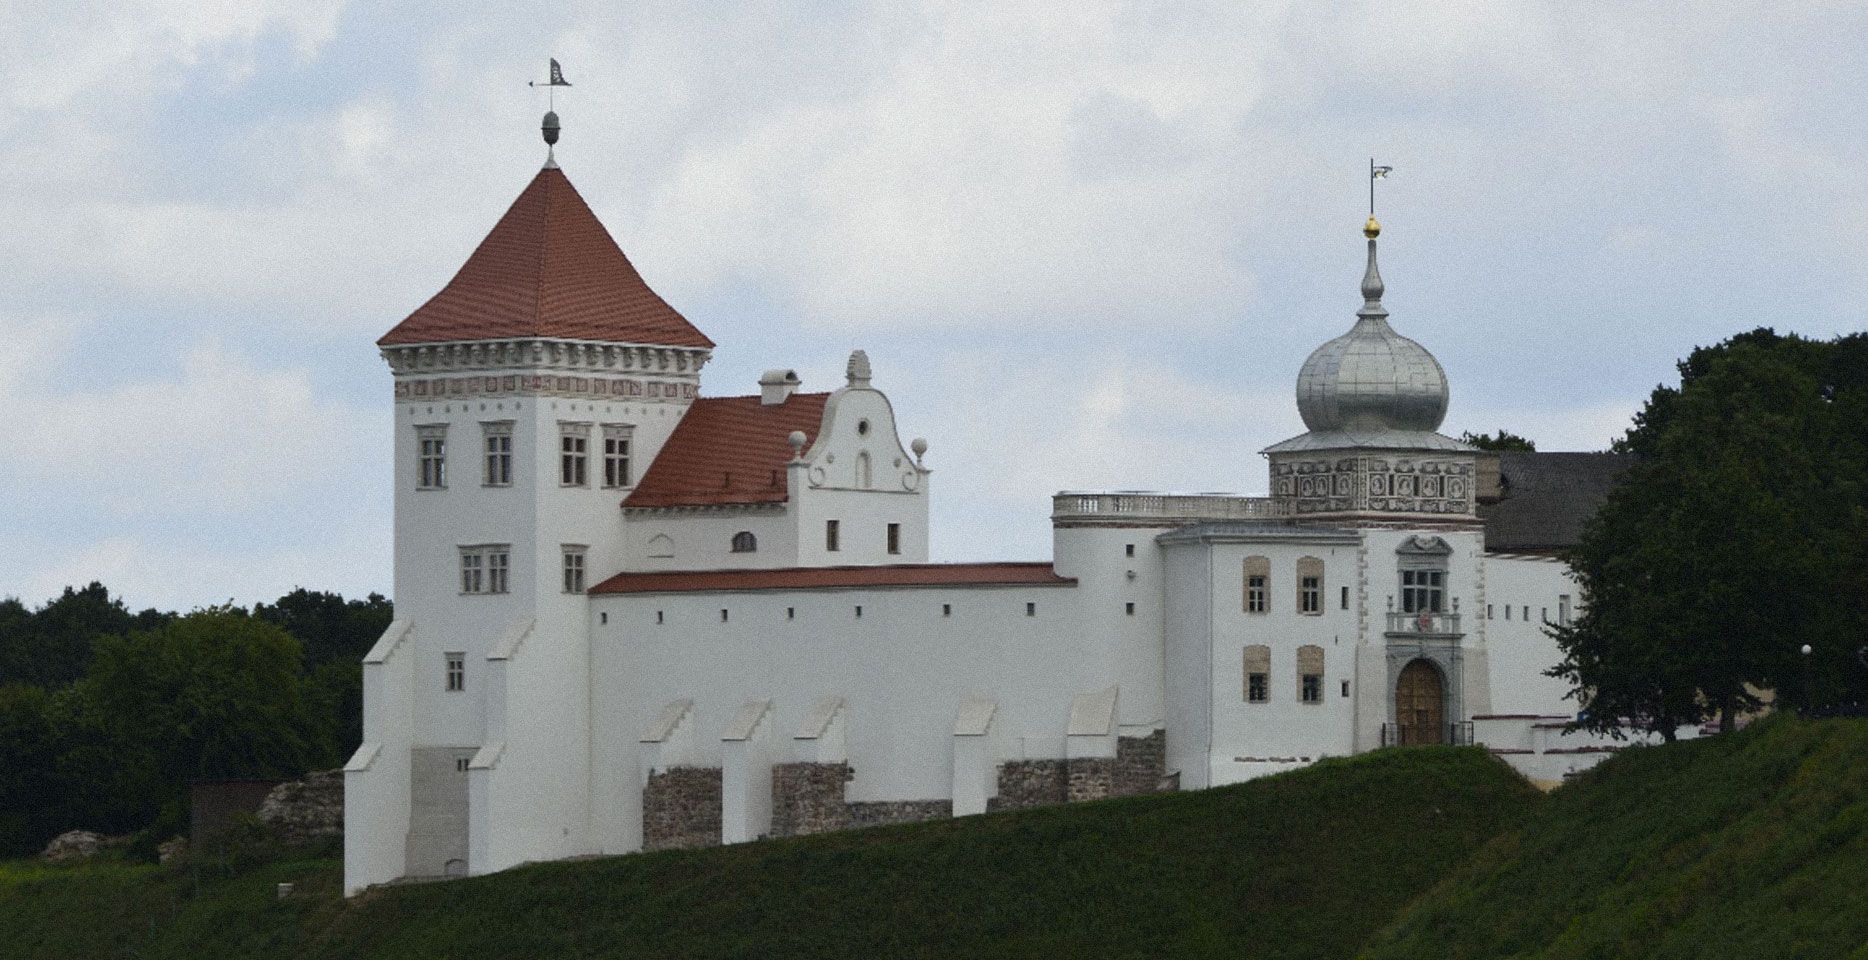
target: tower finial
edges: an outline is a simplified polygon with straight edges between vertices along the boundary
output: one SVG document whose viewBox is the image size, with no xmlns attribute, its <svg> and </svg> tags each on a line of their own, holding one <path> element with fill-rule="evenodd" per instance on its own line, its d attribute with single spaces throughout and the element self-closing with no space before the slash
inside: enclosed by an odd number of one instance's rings
<svg viewBox="0 0 1868 960">
<path fill-rule="evenodd" d="M 1385 318 L 1388 314 L 1380 302 L 1385 288 L 1377 266 L 1377 238 L 1381 231 L 1381 226 L 1374 216 L 1375 192 L 1375 180 L 1386 178 L 1393 170 L 1393 166 L 1377 166 L 1371 157 L 1370 162 L 1370 213 L 1362 231 L 1368 240 L 1368 261 L 1361 287 L 1365 302 L 1357 316 L 1368 318 Z"/>
<path fill-rule="evenodd" d="M 541 84 L 535 81 L 528 82 L 528 86 L 546 86 L 548 90 L 548 110 L 541 125 L 541 133 L 548 146 L 548 153 L 545 169 L 556 169 L 554 149 L 560 135 L 560 124 L 558 116 L 555 112 L 555 88 L 561 86 L 567 87 L 571 85 L 563 76 L 559 63 L 553 57 L 549 62 L 549 80 Z"/>
</svg>

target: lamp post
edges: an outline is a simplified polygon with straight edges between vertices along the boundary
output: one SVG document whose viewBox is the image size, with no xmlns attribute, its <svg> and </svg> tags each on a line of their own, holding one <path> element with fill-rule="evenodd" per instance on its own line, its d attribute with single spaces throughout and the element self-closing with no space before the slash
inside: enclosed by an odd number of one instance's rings
<svg viewBox="0 0 1868 960">
<path fill-rule="evenodd" d="M 1808 643 L 1802 645 L 1800 649 L 1803 668 L 1803 676 L 1804 682 L 1802 694 L 1803 704 L 1802 713 L 1808 716 L 1814 707 L 1813 698 L 1811 690 L 1811 681 L 1810 656 L 1813 648 Z"/>
</svg>

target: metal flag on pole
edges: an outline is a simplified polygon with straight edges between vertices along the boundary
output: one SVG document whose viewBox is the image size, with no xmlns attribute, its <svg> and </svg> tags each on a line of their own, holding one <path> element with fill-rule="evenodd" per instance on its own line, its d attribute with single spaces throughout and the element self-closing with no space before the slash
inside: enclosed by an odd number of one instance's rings
<svg viewBox="0 0 1868 960">
<path fill-rule="evenodd" d="M 546 86 L 548 90 L 548 109 L 555 109 L 555 90 L 550 89 L 561 86 L 567 87 L 573 85 L 564 79 L 559 62 L 554 58 L 549 58 L 549 80 L 543 83 L 529 81 L 527 86 Z"/>
<path fill-rule="evenodd" d="M 549 60 L 550 70 L 550 78 L 547 86 L 570 86 L 571 84 L 563 78 L 560 63 L 553 58 Z"/>
<path fill-rule="evenodd" d="M 1395 168 L 1386 165 L 1380 166 L 1375 165 L 1374 158 L 1370 158 L 1370 217 L 1373 221 L 1374 213 L 1374 198 L 1375 194 L 1374 181 L 1378 179 L 1385 179 Z"/>
</svg>

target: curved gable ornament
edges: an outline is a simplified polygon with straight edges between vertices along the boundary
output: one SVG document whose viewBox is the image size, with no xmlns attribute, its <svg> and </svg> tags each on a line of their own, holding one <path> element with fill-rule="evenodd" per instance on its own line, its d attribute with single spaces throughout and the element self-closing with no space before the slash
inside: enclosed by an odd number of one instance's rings
<svg viewBox="0 0 1868 960">
<path fill-rule="evenodd" d="M 1441 537 L 1428 535 L 1413 535 L 1403 540 L 1395 552 L 1400 555 L 1435 556 L 1446 556 L 1452 554 L 1453 548 Z"/>
</svg>

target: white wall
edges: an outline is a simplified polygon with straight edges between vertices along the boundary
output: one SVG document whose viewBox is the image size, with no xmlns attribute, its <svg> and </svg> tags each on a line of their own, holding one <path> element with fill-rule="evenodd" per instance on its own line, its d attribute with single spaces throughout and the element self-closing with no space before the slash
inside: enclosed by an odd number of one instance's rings
<svg viewBox="0 0 1868 960">
<path fill-rule="evenodd" d="M 1487 559 L 1485 604 L 1477 611 L 1485 633 L 1494 691 L 1492 713 L 1573 716 L 1579 708 L 1577 701 L 1565 698 L 1570 686 L 1565 682 L 1542 674 L 1562 658 L 1555 640 L 1544 633 L 1544 616 L 1557 621 L 1560 595 L 1571 597 L 1571 615 L 1576 616 L 1580 589 L 1563 563 L 1549 558 L 1492 556 Z M 1494 616 L 1485 619 L 1487 605 Z M 1523 619 L 1527 606 L 1531 620 Z"/>
</svg>

